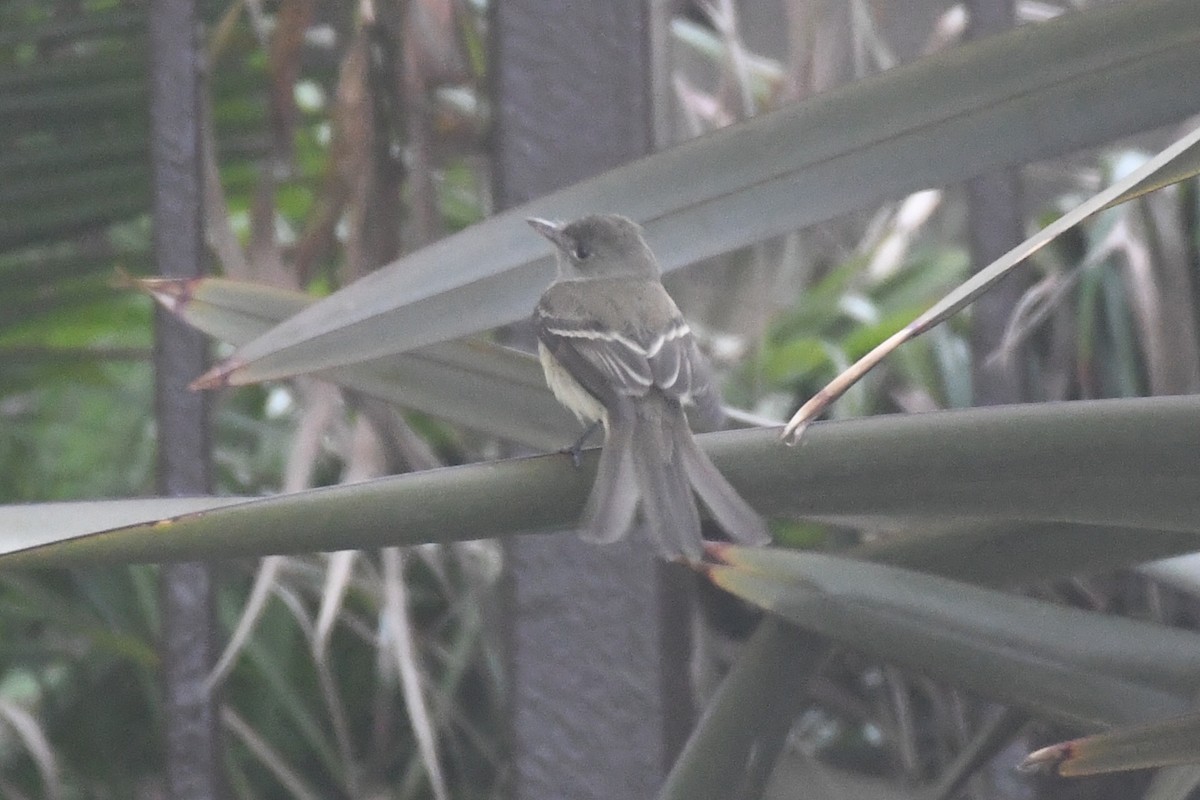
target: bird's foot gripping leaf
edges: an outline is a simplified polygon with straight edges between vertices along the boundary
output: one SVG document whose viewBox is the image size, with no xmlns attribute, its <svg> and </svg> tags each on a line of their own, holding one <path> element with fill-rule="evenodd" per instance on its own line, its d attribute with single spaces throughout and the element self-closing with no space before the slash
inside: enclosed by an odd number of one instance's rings
<svg viewBox="0 0 1200 800">
<path fill-rule="evenodd" d="M 587 441 L 597 429 L 601 425 L 600 421 L 593 421 L 585 430 L 579 438 L 574 441 L 571 445 L 558 451 L 559 452 L 570 457 L 574 467 L 578 469 L 581 465 L 581 453 L 584 446 Z"/>
</svg>

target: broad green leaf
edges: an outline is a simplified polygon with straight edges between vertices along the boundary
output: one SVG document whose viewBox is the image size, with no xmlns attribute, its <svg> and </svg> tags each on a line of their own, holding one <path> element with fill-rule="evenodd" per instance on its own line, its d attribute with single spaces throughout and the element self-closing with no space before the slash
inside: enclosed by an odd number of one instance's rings
<svg viewBox="0 0 1200 800">
<path fill-rule="evenodd" d="M 1192 713 L 1164 721 L 1114 730 L 1097 735 L 1056 744 L 1031 753 L 1021 764 L 1023 770 L 1049 770 L 1065 776 L 1079 776 L 1111 772 L 1200 762 L 1200 714 Z"/>
<path fill-rule="evenodd" d="M 1106 527 L 1116 526 L 1146 531 L 1147 558 L 1162 554 L 1161 532 L 1200 533 L 1200 460 L 1194 456 L 1200 449 L 1200 397 L 1186 396 L 1034 405 L 873 418 L 815 425 L 799 447 L 787 448 L 778 441 L 778 427 L 726 432 L 699 437 L 718 467 L 750 502 L 767 514 L 826 520 L 945 524 L 952 521 L 1054 521 Z M 63 532 L 38 517 L 39 505 L 0 509 L 0 552 L 12 563 L 151 561 L 363 548 L 500 536 L 573 527 L 591 481 L 596 452 L 590 450 L 577 470 L 564 455 L 553 455 L 450 468 L 274 497 L 114 530 L 134 519 L 86 525 L 84 518 Z"/>
<path fill-rule="evenodd" d="M 727 675 L 670 773 L 660 798 L 722 798 L 731 796 L 744 775 L 755 775 L 771 766 L 760 753 L 778 745 L 774 723 L 779 718 L 791 720 L 792 706 L 779 698 L 799 698 L 795 685 L 809 678 L 812 661 L 826 652 L 821 639 L 800 633 L 770 617 L 755 633 Z M 851 555 L 976 582 L 999 584 L 1056 577 L 1109 565 L 1110 548 L 1118 550 L 1113 559 L 1139 560 L 1146 557 L 1147 538 L 1160 539 L 1166 551 L 1177 546 L 1180 551 L 1196 547 L 1194 535 L 1103 528 L 1065 524 L 1020 524 L 1001 522 L 949 526 L 943 531 L 891 540 L 852 551 Z M 1014 711 L 998 720 L 995 740 L 1005 740 L 1021 716 Z M 967 775 L 974 760 L 965 759 L 959 774 Z M 934 796 L 932 789 L 922 797 Z"/>
<path fill-rule="evenodd" d="M 567 456 L 554 455 L 428 471 L 229 504 L 229 500 L 209 498 L 212 508 L 170 517 L 143 516 L 141 523 L 109 522 L 110 516 L 128 518 L 147 501 L 110 501 L 112 509 L 101 507 L 102 521 L 89 527 L 84 516 L 95 511 L 96 504 L 81 510 L 65 533 L 37 518 L 38 505 L 0 508 L 0 525 L 9 566 L 146 562 L 358 549 L 469 539 L 566 528 L 582 506 L 591 470 L 574 469 Z M 70 509 L 51 508 L 59 519 Z"/>
<path fill-rule="evenodd" d="M 101 500 L 0 506 L 0 531 L 9 544 L 8 552 L 19 551 L 38 546 L 48 541 L 62 541 L 102 531 L 245 502 L 245 498 L 194 497 L 190 498 L 150 498 L 119 500 Z"/>
<path fill-rule="evenodd" d="M 747 781 L 762 784 L 773 765 L 781 745 L 804 698 L 804 688 L 824 658 L 827 648 L 821 639 L 769 618 L 760 626 L 742 650 L 672 768 L 658 796 L 659 800 L 720 800 L 741 795 Z"/>
<path fill-rule="evenodd" d="M 1188 800 L 1194 791 L 1200 784 L 1200 767 L 1192 764 L 1162 768 L 1155 771 L 1146 792 L 1143 796 L 1143 800 Z"/>
<path fill-rule="evenodd" d="M 725 565 L 710 566 L 709 575 L 716 584 L 802 627 L 892 662 L 1038 714 L 1075 724 L 1100 725 L 1147 720 L 1180 712 L 1200 685 L 1200 636 L 1192 632 L 1061 606 L 897 568 L 819 554 L 718 545 L 713 548 Z"/>
<path fill-rule="evenodd" d="M 596 211 L 620 211 L 644 223 L 650 243 L 668 270 L 914 190 L 956 182 L 999 166 L 1051 157 L 1184 118 L 1200 106 L 1200 22 L 1193 0 L 1155 0 L 1073 13 L 1046 24 L 1027 27 L 946 52 L 709 135 L 617 169 L 498 216 L 404 258 L 338 292 L 240 349 L 231 359 L 208 376 L 208 384 L 247 383 L 369 359 L 467 335 L 525 317 L 554 272 L 548 245 L 526 229 L 526 216 L 568 218 Z"/>
<path fill-rule="evenodd" d="M 354 390 L 481 431 L 550 451 L 571 444 L 583 430 L 578 420 L 552 397 L 536 357 L 480 339 L 435 344 L 409 352 L 325 370 L 317 376 Z M 214 278 L 196 279 L 143 279 L 132 282 L 168 309 L 207 334 L 233 345 L 242 344 L 315 302 L 310 296 L 262 285 Z"/>
<path fill-rule="evenodd" d="M 844 552 L 846 556 L 912 569 L 985 586 L 1004 587 L 1100 572 L 1139 562 L 1190 553 L 1200 548 L 1200 542 L 1192 532 L 1060 522 L 1036 522 L 1001 519 L 982 521 L 960 521 L 948 523 L 910 523 L 904 530 Z"/>
</svg>

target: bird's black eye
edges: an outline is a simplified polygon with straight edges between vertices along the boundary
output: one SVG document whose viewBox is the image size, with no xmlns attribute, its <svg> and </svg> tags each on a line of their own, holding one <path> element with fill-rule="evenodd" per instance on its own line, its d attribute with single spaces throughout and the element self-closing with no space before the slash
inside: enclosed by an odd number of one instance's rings
<svg viewBox="0 0 1200 800">
<path fill-rule="evenodd" d="M 577 260 L 582 261 L 586 260 L 591 257 L 592 252 L 586 243 L 577 241 L 573 250 L 573 255 Z"/>
</svg>

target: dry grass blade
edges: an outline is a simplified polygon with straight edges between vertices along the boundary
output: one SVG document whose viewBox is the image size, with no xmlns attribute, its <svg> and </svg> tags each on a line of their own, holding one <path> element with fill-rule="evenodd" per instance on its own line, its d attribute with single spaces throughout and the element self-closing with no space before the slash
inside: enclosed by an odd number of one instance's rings
<svg viewBox="0 0 1200 800">
<path fill-rule="evenodd" d="M 791 445 L 798 442 L 808 424 L 895 349 L 937 325 L 975 300 L 1031 255 L 1088 217 L 1108 207 L 1119 198 L 1131 197 L 1139 186 L 1159 180 L 1165 172 L 1178 176 L 1176 164 L 1181 158 L 1194 161 L 1200 142 L 1200 128 L 1196 128 L 1151 159 L 1124 179 L 1097 194 L 1034 235 L 979 272 L 919 317 L 876 347 L 837 376 L 801 407 L 784 428 L 782 438 Z"/>
<path fill-rule="evenodd" d="M 1126 207 L 1132 212 L 1124 216 L 1131 234 L 1127 247 L 1127 278 L 1131 283 L 1135 274 L 1147 273 L 1146 300 L 1138 299 L 1139 306 L 1147 306 L 1137 322 L 1153 336 L 1143 338 L 1143 352 L 1147 359 L 1151 390 L 1154 394 L 1179 394 L 1200 391 L 1200 343 L 1191 288 L 1193 267 L 1188 232 L 1179 192 L 1171 188 Z M 1135 270 L 1135 264 L 1145 262 L 1141 270 Z"/>
<path fill-rule="evenodd" d="M 8 700 L 0 700 L 0 715 L 17 735 L 35 764 L 41 777 L 44 795 L 49 800 L 62 800 L 65 795 L 57 764 L 54 750 L 43 729 L 36 719 L 26 710 Z"/>
<path fill-rule="evenodd" d="M 438 755 L 436 736 L 421 681 L 421 669 L 417 663 L 412 637 L 406 589 L 403 573 L 403 554 L 398 548 L 386 548 L 383 552 L 385 609 L 384 618 L 390 644 L 395 656 L 403 693 L 414 733 L 429 779 L 433 795 L 438 800 L 447 800 L 449 796 Z"/>
<path fill-rule="evenodd" d="M 306 403 L 297 434 L 293 437 L 285 471 L 284 492 L 298 491 L 311 486 L 311 477 L 326 431 L 333 424 L 338 398 L 335 388 L 327 384 L 304 379 L 300 384 Z M 208 690 L 220 683 L 229 673 L 254 630 L 278 581 L 284 562 L 281 556 L 268 556 L 260 563 L 252 589 L 229 641 L 211 671 L 206 683 Z"/>
<path fill-rule="evenodd" d="M 329 657 L 328 641 L 342 607 L 342 603 L 358 551 L 342 551 L 331 555 L 325 574 L 326 581 L 317 618 L 311 632 L 310 647 L 322 695 L 328 710 L 339 755 L 342 761 L 347 790 L 353 796 L 359 796 L 359 765 L 355 763 L 354 749 L 348 718 L 333 666 Z"/>
<path fill-rule="evenodd" d="M 304 285 L 311 279 L 317 262 L 337 241 L 336 230 L 358 175 L 364 172 L 370 157 L 369 142 L 374 121 L 368 86 L 369 44 L 367 31 L 360 28 L 355 34 L 340 65 L 331 122 L 333 130 L 329 153 L 321 188 L 316 194 L 314 208 L 308 216 L 304 229 L 293 253 L 292 262 L 300 284 Z"/>
<path fill-rule="evenodd" d="M 223 706 L 221 712 L 221 720 L 224 727 L 238 739 L 266 770 L 272 774 L 295 800 L 321 800 L 322 795 L 308 785 L 304 781 L 269 744 L 265 739 L 261 736 L 229 706 Z"/>
<path fill-rule="evenodd" d="M 279 573 L 284 560 L 283 556 L 268 556 L 261 561 L 250 594 L 243 607 L 241 615 L 229 640 L 205 682 L 204 690 L 208 692 L 223 681 L 229 673 L 254 630 L 276 585 Z"/>
<path fill-rule="evenodd" d="M 978 769 L 989 761 L 1012 740 L 1028 720 L 1028 714 L 1011 708 L 1002 708 L 983 723 L 979 731 L 948 768 L 928 790 L 919 796 L 921 800 L 947 800 L 955 795 L 963 785 Z"/>
<path fill-rule="evenodd" d="M 314 628 L 312 647 L 315 659 L 323 660 L 328 649 L 328 643 L 335 623 L 342 609 L 342 604 L 349 586 L 357 551 L 349 550 L 330 554 L 325 572 L 325 585 L 321 595 L 321 601 Z"/>
<path fill-rule="evenodd" d="M 312 0 L 285 0 L 279 7 L 268 56 L 268 69 L 270 76 L 270 114 L 273 138 L 274 155 L 279 165 L 286 164 L 292 157 L 292 138 L 298 114 L 294 98 L 294 88 L 300 73 L 300 64 L 306 32 L 315 12 L 316 3 Z"/>
</svg>

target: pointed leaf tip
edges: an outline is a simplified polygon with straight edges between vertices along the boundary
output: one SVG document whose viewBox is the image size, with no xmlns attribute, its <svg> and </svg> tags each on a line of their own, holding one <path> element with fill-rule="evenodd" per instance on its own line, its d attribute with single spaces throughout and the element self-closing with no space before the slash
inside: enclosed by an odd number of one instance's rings
<svg viewBox="0 0 1200 800">
<path fill-rule="evenodd" d="M 165 309 L 176 314 L 191 300 L 200 278 L 139 278 L 131 275 L 123 270 L 118 270 L 117 284 L 121 288 L 133 289 L 148 295 Z"/>
<path fill-rule="evenodd" d="M 1031 753 L 1016 767 L 1019 771 L 1027 773 L 1059 773 L 1061 765 L 1073 757 L 1075 743 L 1071 741 L 1057 744 L 1042 748 Z"/>
<path fill-rule="evenodd" d="M 138 288 L 138 279 L 121 266 L 117 266 L 109 283 L 110 287 L 117 289 L 134 289 Z"/>
<path fill-rule="evenodd" d="M 188 385 L 190 391 L 199 391 L 221 388 L 237 384 L 231 377 L 235 372 L 243 367 L 244 363 L 238 360 L 230 359 L 215 366 Z"/>
<path fill-rule="evenodd" d="M 716 563 L 727 564 L 726 554 L 731 546 L 729 543 L 717 541 L 705 541 L 704 544 L 705 555 Z"/>
</svg>

